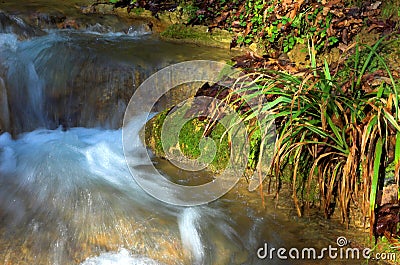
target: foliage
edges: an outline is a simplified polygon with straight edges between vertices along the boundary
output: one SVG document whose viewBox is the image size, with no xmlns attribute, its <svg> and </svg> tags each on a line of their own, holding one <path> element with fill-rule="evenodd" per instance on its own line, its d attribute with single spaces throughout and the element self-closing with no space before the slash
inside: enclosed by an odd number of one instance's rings
<svg viewBox="0 0 400 265">
<path fill-rule="evenodd" d="M 400 5 L 400 1 L 398 0 L 389 0 L 387 1 L 383 1 L 382 13 L 382 17 L 385 18 L 394 18 L 398 20 L 400 19 L 400 9 L 398 8 Z"/>
<path fill-rule="evenodd" d="M 124 0 L 109 0 L 110 3 L 115 4 L 119 3 L 120 4 L 127 4 L 132 5 L 136 3 L 138 1 L 136 0 L 128 0 L 130 1 Z"/>
<path fill-rule="evenodd" d="M 362 27 L 368 25 L 370 30 L 374 29 L 382 32 L 393 31 L 398 25 L 391 20 L 394 10 L 398 10 L 398 0 L 392 0 L 384 4 L 377 2 L 371 5 L 369 1 L 323 1 L 315 0 L 309 1 L 267 0 L 197 0 L 185 1 L 179 0 L 175 1 L 159 0 L 150 1 L 144 0 L 108 0 L 116 6 L 128 6 L 128 12 L 134 8 L 144 8 L 151 11 L 156 17 L 159 11 L 175 11 L 186 14 L 182 17 L 188 17 L 187 25 L 207 25 L 211 32 L 213 28 L 225 29 L 235 34 L 231 44 L 232 46 L 256 43 L 264 45 L 266 51 L 270 54 L 290 51 L 298 43 L 304 43 L 309 37 L 313 40 L 317 53 L 335 46 L 341 42 L 347 45 L 355 35 L 359 33 Z M 377 18 L 382 13 L 389 17 L 384 22 Z"/>
<path fill-rule="evenodd" d="M 315 183 L 319 191 L 319 200 L 326 217 L 330 217 L 338 204 L 343 221 L 348 224 L 351 204 L 359 205 L 364 217 L 371 216 L 371 229 L 373 225 L 376 205 L 376 194 L 383 186 L 385 167 L 395 160 L 395 181 L 399 184 L 400 153 L 396 155 L 394 150 L 400 151 L 400 142 L 392 138 L 400 135 L 398 86 L 378 51 L 383 41 L 383 37 L 373 46 L 357 45 L 352 68 L 347 70 L 349 75 L 344 79 L 340 78 L 341 75 L 332 73 L 327 63 L 321 68 L 316 68 L 304 76 L 295 76 L 282 72 L 257 73 L 257 85 L 245 95 L 247 101 L 261 93 L 270 100 L 258 111 L 272 114 L 271 118 L 276 120 L 278 136 L 273 164 L 273 176 L 281 177 L 286 166 L 291 166 L 291 180 L 293 197 L 299 216 L 303 207 L 309 207 L 312 201 Z M 367 83 L 368 77 L 372 75 L 385 76 L 377 87 L 371 88 Z M 383 70 L 370 65 L 374 60 L 379 60 Z M 310 59 L 315 60 L 315 51 L 312 44 L 310 50 Z M 253 117 L 259 114 L 249 110 L 248 116 Z M 361 46 L 368 52 L 361 52 Z M 374 72 L 368 73 L 371 68 Z M 313 60 L 312 65 L 317 66 Z"/>
<path fill-rule="evenodd" d="M 236 34 L 236 38 L 232 42 L 232 46 L 255 43 L 264 43 L 268 52 L 287 52 L 293 48 L 296 43 L 303 43 L 308 37 L 313 39 L 317 52 L 335 46 L 341 41 L 347 43 L 361 28 L 363 21 L 367 21 L 369 17 L 364 16 L 362 10 L 366 9 L 366 3 L 355 9 L 347 8 L 346 1 L 339 1 L 332 4 L 329 0 L 324 3 L 319 1 L 253 0 L 238 1 L 214 0 L 203 1 L 198 0 L 187 2 L 186 6 L 191 6 L 190 10 L 196 10 L 189 14 L 189 24 L 206 24 L 211 28 L 216 27 L 225 28 Z M 370 11 L 367 16 L 374 16 Z"/>
<path fill-rule="evenodd" d="M 313 8 L 309 8 L 293 13 L 289 12 L 282 16 L 277 15 L 277 9 L 272 6 L 265 5 L 263 0 L 248 0 L 245 5 L 245 13 L 233 17 L 234 20 L 239 21 L 239 26 L 247 26 L 243 35 L 239 35 L 238 39 L 238 43 L 249 43 L 260 40 L 264 41 L 267 47 L 271 49 L 280 50 L 287 52 L 293 48 L 296 43 L 303 43 L 308 36 L 312 36 L 316 44 L 317 52 L 326 47 L 330 47 L 335 44 L 338 40 L 337 36 L 327 36 L 327 32 L 331 24 L 333 14 L 329 13 L 321 19 L 323 7 L 321 6 Z M 246 34 L 248 26 L 251 26 L 251 32 Z"/>
</svg>

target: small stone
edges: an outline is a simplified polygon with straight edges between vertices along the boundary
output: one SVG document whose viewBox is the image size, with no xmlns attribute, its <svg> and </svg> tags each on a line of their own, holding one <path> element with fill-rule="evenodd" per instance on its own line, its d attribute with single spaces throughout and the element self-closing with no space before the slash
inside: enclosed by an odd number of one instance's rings
<svg viewBox="0 0 400 265">
<path fill-rule="evenodd" d="M 289 62 L 290 64 L 290 59 L 287 53 L 282 53 L 278 58 L 278 63 L 282 66 L 284 66 L 288 64 Z"/>
<path fill-rule="evenodd" d="M 287 54 L 290 59 L 290 61 L 294 63 L 297 66 L 304 65 L 302 66 L 307 65 L 309 64 L 309 60 L 307 58 L 308 55 L 307 50 L 308 49 L 306 44 L 297 43 L 289 53 Z"/>
</svg>

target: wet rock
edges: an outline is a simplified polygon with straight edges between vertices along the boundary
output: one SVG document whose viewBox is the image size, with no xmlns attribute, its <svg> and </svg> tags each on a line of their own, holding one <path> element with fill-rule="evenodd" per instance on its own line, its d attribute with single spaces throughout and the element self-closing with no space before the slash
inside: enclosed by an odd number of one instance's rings
<svg viewBox="0 0 400 265">
<path fill-rule="evenodd" d="M 134 8 L 135 9 L 130 9 L 126 7 L 115 7 L 113 11 L 114 11 L 114 13 L 122 17 L 141 18 L 147 18 L 151 19 L 154 18 L 151 11 L 147 10 Z"/>
<path fill-rule="evenodd" d="M 291 61 L 297 66 L 301 66 L 303 67 L 309 65 L 309 62 L 307 49 L 307 45 L 305 44 L 297 43 L 289 53 L 288 51 L 288 56 L 290 60 Z"/>
<path fill-rule="evenodd" d="M 28 24 L 21 18 L 17 16 L 11 15 L 9 15 L 5 13 L 0 11 L 0 33 L 12 33 L 17 35 L 19 40 L 23 40 L 31 38 L 37 36 L 41 36 L 46 34 L 46 33 L 38 28 Z"/>
<path fill-rule="evenodd" d="M 65 21 L 61 21 L 63 22 L 57 24 L 57 27 L 60 29 L 78 29 L 80 28 L 80 24 L 74 19 L 66 19 Z"/>
<path fill-rule="evenodd" d="M 101 219 L 96 220 L 92 218 L 92 224 L 89 226 L 86 219 L 80 225 L 73 219 L 57 220 L 61 224 L 58 228 L 53 226 L 47 221 L 41 219 L 31 221 L 36 223 L 23 234 L 21 229 L 14 229 L 14 235 L 9 234 L 6 229 L 0 229 L 0 243 L 2 247 L 0 250 L 0 262 L 3 264 L 52 264 L 56 262 L 58 264 L 70 264 L 65 261 L 72 261 L 76 264 L 80 264 L 85 260 L 91 257 L 99 256 L 101 253 L 118 251 L 122 246 L 132 254 L 151 258 L 163 264 L 172 265 L 189 264 L 189 256 L 184 253 L 179 233 L 162 223 L 162 221 L 156 218 L 149 220 L 145 224 L 132 218 L 121 217 L 119 220 L 114 220 L 110 225 L 99 224 L 97 220 L 104 220 L 104 217 L 97 216 Z"/>
<path fill-rule="evenodd" d="M 6 88 L 4 82 L 4 81 L 0 76 L 0 133 L 1 133 L 5 131 L 9 131 L 10 129 L 10 123 L 9 110 L 7 93 Z"/>
<path fill-rule="evenodd" d="M 114 6 L 111 4 L 99 4 L 95 6 L 95 11 L 96 13 L 105 14 L 109 14 L 113 12 Z"/>
<path fill-rule="evenodd" d="M 82 13 L 85 14 L 91 14 L 96 13 L 96 9 L 94 5 L 89 5 L 91 6 L 81 6 L 80 8 Z"/>
<path fill-rule="evenodd" d="M 61 24 L 66 18 L 65 14 L 56 11 L 49 13 L 36 13 L 29 19 L 39 27 L 43 29 L 48 28 L 55 28 L 57 24 Z"/>
<path fill-rule="evenodd" d="M 206 26 L 195 25 L 195 26 L 188 27 L 182 24 L 174 24 L 169 26 L 166 30 L 161 33 L 161 37 L 166 40 L 182 42 L 187 43 L 192 43 L 207 46 L 224 48 L 229 49 L 231 45 L 232 35 L 228 32 L 224 30 L 219 29 L 215 29 L 211 30 Z"/>
</svg>

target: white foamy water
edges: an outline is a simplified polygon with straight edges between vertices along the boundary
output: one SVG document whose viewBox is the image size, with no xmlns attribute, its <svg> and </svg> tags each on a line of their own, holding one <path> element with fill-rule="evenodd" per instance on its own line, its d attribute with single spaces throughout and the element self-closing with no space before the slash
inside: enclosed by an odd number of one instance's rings
<svg viewBox="0 0 400 265">
<path fill-rule="evenodd" d="M 13 51 L 15 51 L 17 48 L 17 37 L 15 34 L 9 33 L 1 33 L 0 36 L 0 46 L 2 50 L 5 49 L 9 49 Z"/>
<path fill-rule="evenodd" d="M 114 253 L 113 252 L 109 253 L 104 253 L 97 257 L 89 258 L 80 265 L 161 265 L 163 264 L 149 258 L 131 255 L 128 250 L 124 249 L 122 249 L 118 252 Z"/>
<path fill-rule="evenodd" d="M 181 239 L 183 244 L 186 249 L 190 250 L 193 257 L 193 264 L 201 264 L 205 254 L 204 251 L 204 246 L 201 240 L 200 231 L 198 231 L 200 219 L 200 213 L 194 208 L 186 208 L 183 212 L 179 219 L 179 227 L 181 235 Z"/>
<path fill-rule="evenodd" d="M 98 23 L 95 24 L 87 27 L 83 32 L 87 34 L 91 34 L 99 36 L 108 37 L 125 37 L 138 38 L 152 34 L 152 33 L 149 27 L 145 25 L 130 26 L 125 32 L 121 31 L 115 31 L 113 28 L 102 25 Z"/>
<path fill-rule="evenodd" d="M 52 260 L 52 264 L 68 264 L 71 255 L 83 244 L 96 246 L 99 238 L 108 238 L 110 246 L 121 246 L 120 252 L 100 252 L 97 257 L 92 255 L 81 264 L 161 264 L 165 257 L 171 260 L 178 259 L 167 249 L 174 248 L 181 257 L 174 264 L 185 264 L 182 256 L 192 264 L 204 264 L 205 260 L 212 260 L 211 253 L 207 253 L 205 245 L 213 241 L 209 235 L 215 233 L 227 238 L 234 234 L 228 229 L 227 216 L 218 211 L 203 207 L 186 209 L 165 204 L 149 196 L 136 184 L 127 168 L 122 146 L 121 130 L 110 130 L 91 128 L 72 128 L 66 132 L 60 128 L 56 130 L 40 129 L 21 135 L 14 141 L 7 132 L 0 136 L 0 218 L 9 231 L 17 231 L 15 237 L 33 240 L 33 245 L 40 246 L 39 253 Z M 147 165 L 143 163 L 143 155 L 135 151 L 136 147 L 141 144 L 138 134 L 142 125 L 133 121 L 130 125 L 134 134 L 129 151 L 133 153 L 130 163 L 137 165 L 131 173 L 144 173 Z M 161 260 L 152 260 L 154 256 L 161 255 Z M 10 240 L 8 248 L 12 249 L 14 240 Z M 141 254 L 149 253 L 149 257 Z M 101 246 L 108 243 L 104 241 Z M 205 227 L 208 231 L 204 234 Z"/>
</svg>

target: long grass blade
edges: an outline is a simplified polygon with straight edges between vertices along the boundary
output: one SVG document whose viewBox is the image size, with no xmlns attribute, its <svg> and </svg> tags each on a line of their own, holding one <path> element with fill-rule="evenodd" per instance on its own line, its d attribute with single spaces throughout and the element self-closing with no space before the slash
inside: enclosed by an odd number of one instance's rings
<svg viewBox="0 0 400 265">
<path fill-rule="evenodd" d="M 375 52 L 381 43 L 386 37 L 386 36 L 379 39 L 370 50 L 370 51 L 367 57 L 359 74 L 358 77 L 356 84 L 356 88 L 360 87 L 361 81 L 364 74 L 367 68 L 371 62 L 372 58 L 375 53 Z M 368 45 L 364 45 L 367 47 L 368 47 Z"/>
<path fill-rule="evenodd" d="M 395 165 L 395 178 L 398 185 L 400 184 L 399 182 L 400 182 L 399 172 L 400 170 L 400 131 L 396 133 L 395 153 L 394 163 Z"/>
<path fill-rule="evenodd" d="M 373 167 L 373 173 L 371 186 L 370 195 L 370 208 L 371 224 L 371 228 L 373 227 L 373 223 L 375 219 L 374 217 L 374 213 L 376 205 L 376 197 L 378 190 L 378 183 L 381 164 L 381 160 L 383 145 L 383 139 L 380 137 L 377 141 L 375 148 L 374 160 Z"/>
</svg>

